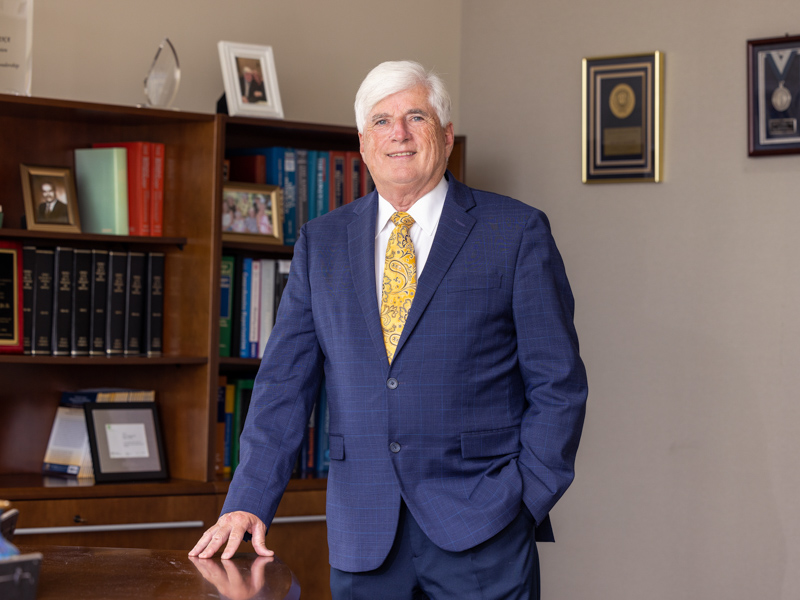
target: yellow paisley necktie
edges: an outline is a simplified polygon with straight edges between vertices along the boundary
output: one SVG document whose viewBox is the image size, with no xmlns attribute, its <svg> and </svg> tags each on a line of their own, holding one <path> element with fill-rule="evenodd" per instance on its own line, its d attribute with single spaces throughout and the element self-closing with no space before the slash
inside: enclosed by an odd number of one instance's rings
<svg viewBox="0 0 800 600">
<path fill-rule="evenodd" d="M 385 266 L 382 284 L 381 323 L 389 363 L 391 363 L 414 297 L 416 288 L 416 261 L 414 248 L 408 231 L 414 223 L 414 218 L 404 212 L 397 212 L 392 215 L 391 219 L 395 226 L 390 236 L 386 251 Z"/>
</svg>

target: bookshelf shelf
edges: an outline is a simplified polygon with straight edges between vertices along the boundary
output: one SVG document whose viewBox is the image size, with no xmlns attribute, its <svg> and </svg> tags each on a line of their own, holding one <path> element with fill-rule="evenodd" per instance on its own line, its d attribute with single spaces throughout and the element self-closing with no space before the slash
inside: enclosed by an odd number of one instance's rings
<svg viewBox="0 0 800 600">
<path fill-rule="evenodd" d="M 43 231 L 31 231 L 20 229 L 1 228 L 0 233 L 0 238 L 34 242 L 38 245 L 55 245 L 66 242 L 77 246 L 88 245 L 95 247 L 99 244 L 110 246 L 130 246 L 158 248 L 175 246 L 180 248 L 187 244 L 187 237 L 157 237 L 127 236 L 73 233 L 54 233 Z"/>
<path fill-rule="evenodd" d="M 46 356 L 14 355 L 0 355 L 0 364 L 60 365 L 71 366 L 79 366 L 88 365 L 99 367 L 116 365 L 153 367 L 157 366 L 206 365 L 209 361 L 208 357 L 172 356 L 150 357 L 140 356 L 118 357 L 66 356 Z"/>
</svg>

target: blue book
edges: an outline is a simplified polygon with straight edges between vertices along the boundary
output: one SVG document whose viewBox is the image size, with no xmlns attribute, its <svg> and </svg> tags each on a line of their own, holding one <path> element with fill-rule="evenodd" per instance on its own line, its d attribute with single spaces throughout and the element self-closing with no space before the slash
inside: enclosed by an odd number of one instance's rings
<svg viewBox="0 0 800 600">
<path fill-rule="evenodd" d="M 307 220 L 311 220 L 318 216 L 317 195 L 318 191 L 317 186 L 317 156 L 319 152 L 314 150 L 307 150 L 307 161 L 308 165 L 307 170 L 307 182 L 308 201 Z"/>
<path fill-rule="evenodd" d="M 243 262 L 241 284 L 241 304 L 240 308 L 241 312 L 240 327 L 239 354 L 240 358 L 250 358 L 250 346 L 249 342 L 250 320 L 251 274 L 252 276 L 252 258 L 245 258 Z"/>
<path fill-rule="evenodd" d="M 297 160 L 295 148 L 285 148 L 284 156 L 283 183 L 284 222 L 283 226 L 284 232 L 284 245 L 294 245 L 297 238 Z"/>
<path fill-rule="evenodd" d="M 317 217 L 329 212 L 329 195 L 330 191 L 329 178 L 329 152 L 325 151 L 318 151 L 316 155 L 317 168 L 316 171 L 316 189 L 315 196 L 317 205 L 316 212 Z"/>
</svg>

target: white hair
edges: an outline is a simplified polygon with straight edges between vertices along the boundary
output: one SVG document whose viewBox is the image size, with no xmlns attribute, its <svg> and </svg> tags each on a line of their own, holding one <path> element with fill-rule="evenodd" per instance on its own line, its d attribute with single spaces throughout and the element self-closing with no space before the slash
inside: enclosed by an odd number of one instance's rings
<svg viewBox="0 0 800 600">
<path fill-rule="evenodd" d="M 373 107 L 390 95 L 422 85 L 428 89 L 429 93 L 428 101 L 438 116 L 441 126 L 445 127 L 450 121 L 451 107 L 451 100 L 443 81 L 434 71 L 428 71 L 419 63 L 412 61 L 388 61 L 380 64 L 371 70 L 362 83 L 356 95 L 354 107 L 358 132 L 363 133 L 368 116 Z"/>
</svg>

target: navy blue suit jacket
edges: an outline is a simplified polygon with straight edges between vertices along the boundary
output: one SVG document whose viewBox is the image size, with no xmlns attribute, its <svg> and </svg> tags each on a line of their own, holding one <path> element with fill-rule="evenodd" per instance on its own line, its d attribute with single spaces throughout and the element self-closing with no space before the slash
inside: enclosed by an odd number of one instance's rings
<svg viewBox="0 0 800 600">
<path fill-rule="evenodd" d="M 289 478 L 324 375 L 330 410 L 330 468 L 327 491 L 327 524 L 331 565 L 346 572 L 377 569 L 393 544 L 401 498 L 432 542 L 446 550 L 461 551 L 487 540 L 515 518 L 524 501 L 541 529 L 549 529 L 548 513 L 573 479 L 575 457 L 584 417 L 587 383 L 573 322 L 573 297 L 544 213 L 513 199 L 468 188 L 448 173 L 449 187 L 437 232 L 391 366 L 387 360 L 380 324 L 374 268 L 374 247 L 378 200 L 376 192 L 303 225 L 295 249 L 290 276 L 258 375 L 241 441 L 241 457 L 222 512 L 245 510 L 270 523 Z"/>
</svg>

